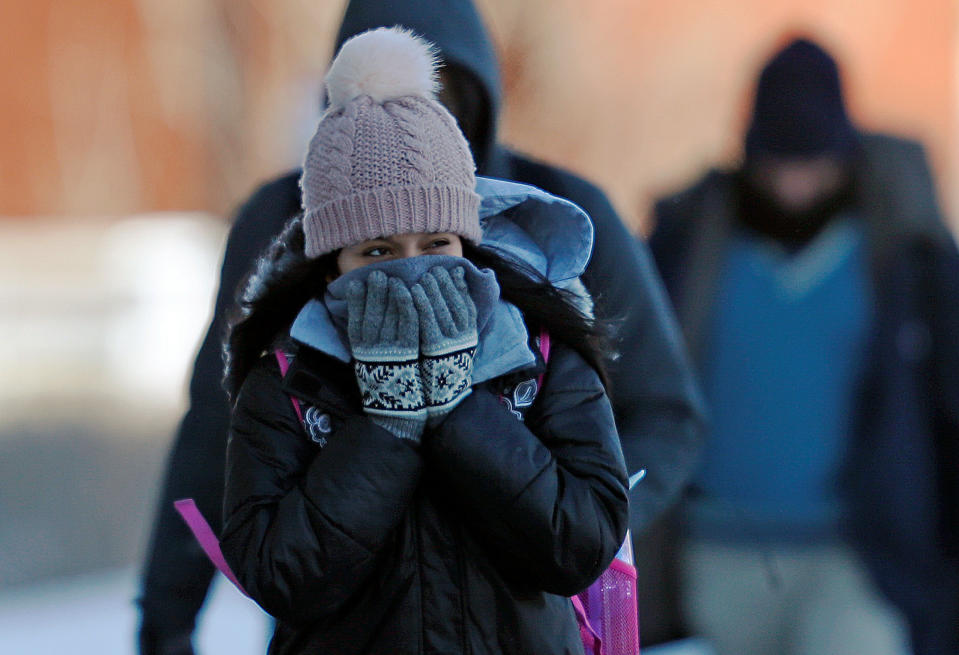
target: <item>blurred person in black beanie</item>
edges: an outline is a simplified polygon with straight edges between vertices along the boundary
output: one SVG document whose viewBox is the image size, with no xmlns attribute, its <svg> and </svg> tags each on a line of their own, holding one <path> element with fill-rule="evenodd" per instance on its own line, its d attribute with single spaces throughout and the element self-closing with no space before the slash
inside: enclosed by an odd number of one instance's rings
<svg viewBox="0 0 959 655">
<path fill-rule="evenodd" d="M 610 369 L 613 408 L 628 468 L 635 481 L 643 468 L 647 476 L 630 491 L 630 526 L 635 537 L 680 495 L 701 447 L 701 403 L 672 313 L 646 245 L 635 241 L 600 188 L 562 169 L 514 152 L 498 142 L 497 129 L 502 93 L 495 51 L 475 6 L 468 0 L 427 0 L 399 3 L 370 0 L 352 0 L 347 6 L 335 48 L 350 37 L 373 27 L 401 25 L 437 45 L 442 62 L 440 99 L 455 116 L 468 141 L 480 175 L 524 182 L 571 200 L 588 212 L 595 229 L 594 253 L 583 280 L 596 300 L 597 315 L 612 319 L 618 329 L 614 336 L 619 356 Z M 204 602 L 214 570 L 173 508 L 173 500 L 191 496 L 216 530 L 220 525 L 229 406 L 220 382 L 222 376 L 221 341 L 237 287 L 252 264 L 290 218 L 302 210 L 297 169 L 261 186 L 239 209 L 227 243 L 213 319 L 198 354 L 190 384 L 190 407 L 180 426 L 170 456 L 142 581 L 139 644 L 142 655 L 184 655 L 193 652 L 192 641 L 197 615 Z"/>
<path fill-rule="evenodd" d="M 959 257 L 953 237 L 944 226 L 923 149 L 916 142 L 858 130 L 847 115 L 836 61 L 813 40 L 797 39 L 772 56 L 760 74 L 742 167 L 732 171 L 713 171 L 683 191 L 657 202 L 651 247 L 675 307 L 704 389 L 711 418 L 703 462 L 681 511 L 682 545 L 678 553 L 679 605 L 686 631 L 707 638 L 721 655 L 890 654 L 944 655 L 959 653 L 959 551 L 957 520 L 959 493 Z"/>
<path fill-rule="evenodd" d="M 755 229 L 795 248 L 807 242 L 853 200 L 853 170 L 860 145 L 859 137 L 846 112 L 836 63 L 824 50 L 808 40 L 801 39 L 790 44 L 768 63 L 762 72 L 757 87 L 752 120 L 745 139 L 745 162 L 739 182 L 740 219 Z"/>
</svg>

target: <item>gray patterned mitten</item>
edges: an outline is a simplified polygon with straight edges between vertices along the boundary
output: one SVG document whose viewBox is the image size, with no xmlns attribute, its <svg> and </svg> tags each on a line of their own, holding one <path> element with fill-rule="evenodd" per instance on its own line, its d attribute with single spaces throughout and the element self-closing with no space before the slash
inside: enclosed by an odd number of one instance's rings
<svg viewBox="0 0 959 655">
<path fill-rule="evenodd" d="M 436 266 L 421 278 L 410 290 L 419 316 L 420 342 L 420 370 L 430 422 L 437 423 L 471 392 L 473 360 L 478 341 L 476 307 L 469 293 L 465 279 L 465 270 L 459 266 L 450 271 Z"/>
<path fill-rule="evenodd" d="M 361 393 L 364 411 L 371 416 L 373 421 L 400 438 L 418 440 L 425 427 L 427 412 L 418 364 L 419 346 L 418 321 L 410 292 L 400 280 L 388 277 L 381 271 L 373 271 L 364 284 L 358 281 L 351 282 L 347 290 L 348 312 L 348 334 L 354 361 L 354 369 Z"/>
</svg>

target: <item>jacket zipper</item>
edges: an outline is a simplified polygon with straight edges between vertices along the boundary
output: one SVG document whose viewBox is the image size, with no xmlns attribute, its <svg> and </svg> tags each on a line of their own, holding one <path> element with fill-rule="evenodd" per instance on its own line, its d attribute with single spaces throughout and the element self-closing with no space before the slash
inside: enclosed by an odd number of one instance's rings
<svg viewBox="0 0 959 655">
<path fill-rule="evenodd" d="M 454 535 L 456 539 L 454 546 L 456 557 L 457 570 L 459 581 L 460 606 L 462 633 L 462 648 L 461 652 L 465 655 L 470 655 L 472 651 L 469 644 L 468 634 L 467 603 L 468 594 L 466 568 L 463 550 L 463 529 L 462 525 L 457 525 Z"/>
<path fill-rule="evenodd" d="M 423 573 L 424 569 L 422 547 L 422 541 L 419 534 L 419 508 L 414 499 L 413 509 L 410 513 L 410 524 L 411 535 L 414 542 L 414 551 L 417 563 L 416 574 L 418 578 L 416 582 L 419 590 L 419 600 L 420 604 L 419 617 L 419 641 L 417 652 L 423 653 L 426 641 L 425 628 L 426 623 L 425 618 L 426 607 L 425 590 L 423 580 L 424 578 Z"/>
</svg>

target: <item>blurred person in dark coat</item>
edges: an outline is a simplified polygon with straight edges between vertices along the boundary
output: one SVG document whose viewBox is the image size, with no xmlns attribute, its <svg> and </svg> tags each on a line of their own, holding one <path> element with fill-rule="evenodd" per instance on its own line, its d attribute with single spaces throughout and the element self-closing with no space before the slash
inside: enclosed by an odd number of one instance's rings
<svg viewBox="0 0 959 655">
<path fill-rule="evenodd" d="M 402 25 L 438 45 L 443 63 L 441 101 L 451 110 L 468 139 L 480 174 L 524 182 L 574 201 L 587 212 L 595 224 L 595 249 L 583 280 L 596 300 L 597 314 L 615 319 L 619 357 L 611 366 L 613 407 L 630 474 L 646 469 L 646 478 L 632 489 L 630 499 L 631 527 L 635 536 L 678 496 L 698 455 L 701 439 L 701 406 L 667 299 L 645 245 L 636 243 L 601 190 L 573 174 L 513 152 L 497 142 L 497 125 L 501 102 L 499 71 L 492 45 L 474 6 L 466 0 L 399 3 L 357 0 L 348 4 L 336 45 L 372 27 Z M 190 407 L 181 424 L 169 461 L 142 583 L 140 645 L 142 654 L 190 653 L 196 616 L 204 601 L 214 571 L 171 506 L 175 499 L 192 496 L 213 526 L 220 526 L 224 483 L 223 464 L 229 418 L 228 402 L 219 382 L 222 375 L 221 340 L 235 288 L 257 255 L 266 247 L 288 219 L 300 211 L 299 169 L 262 186 L 239 210 L 228 239 L 214 315 L 196 360 L 190 387 Z"/>
<path fill-rule="evenodd" d="M 909 652 L 924 655 L 959 654 L 959 570 L 956 515 L 959 498 L 959 262 L 955 242 L 943 224 L 923 150 L 916 142 L 857 130 L 846 114 L 837 66 L 831 56 L 810 40 L 798 39 L 774 55 L 760 76 L 741 169 L 712 172 L 685 190 L 656 204 L 652 247 L 701 378 L 711 418 L 703 465 L 695 476 L 682 518 L 685 540 L 680 556 L 681 604 L 688 629 L 709 639 L 721 655 Z"/>
</svg>

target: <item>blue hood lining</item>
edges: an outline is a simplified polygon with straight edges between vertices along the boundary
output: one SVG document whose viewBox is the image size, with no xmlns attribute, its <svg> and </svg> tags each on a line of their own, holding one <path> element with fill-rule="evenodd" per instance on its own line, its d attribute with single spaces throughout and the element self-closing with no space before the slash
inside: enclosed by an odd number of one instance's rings
<svg viewBox="0 0 959 655">
<path fill-rule="evenodd" d="M 532 186 L 504 180 L 477 176 L 476 191 L 481 196 L 480 217 L 484 235 L 482 245 L 497 248 L 531 265 L 557 287 L 566 288 L 572 287 L 586 269 L 592 252 L 594 235 L 592 222 L 584 210 L 570 201 L 551 194 Z"/>
</svg>

